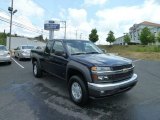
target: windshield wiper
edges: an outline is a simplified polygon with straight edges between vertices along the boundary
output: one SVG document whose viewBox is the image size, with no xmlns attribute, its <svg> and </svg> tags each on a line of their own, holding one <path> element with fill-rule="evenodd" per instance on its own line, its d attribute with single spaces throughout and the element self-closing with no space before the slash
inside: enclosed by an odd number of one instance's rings
<svg viewBox="0 0 160 120">
<path fill-rule="evenodd" d="M 101 54 L 98 52 L 88 52 L 85 54 Z"/>
<path fill-rule="evenodd" d="M 70 55 L 76 55 L 87 54 L 83 52 L 79 53 L 74 53 Z"/>
</svg>

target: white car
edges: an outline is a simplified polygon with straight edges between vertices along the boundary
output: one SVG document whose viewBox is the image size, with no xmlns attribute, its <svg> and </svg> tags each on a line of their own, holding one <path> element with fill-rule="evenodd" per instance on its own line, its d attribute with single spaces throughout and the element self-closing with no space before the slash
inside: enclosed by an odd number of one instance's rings
<svg viewBox="0 0 160 120">
<path fill-rule="evenodd" d="M 6 62 L 10 64 L 11 64 L 11 55 L 9 51 L 8 51 L 4 45 L 0 45 L 0 64 L 2 62 Z"/>
<path fill-rule="evenodd" d="M 31 49 L 34 49 L 34 46 L 32 45 L 20 45 L 22 46 L 18 46 L 15 50 L 14 48 L 14 54 L 17 59 L 18 57 L 18 60 L 20 60 L 24 58 L 25 59 L 30 59 L 30 53 Z"/>
</svg>

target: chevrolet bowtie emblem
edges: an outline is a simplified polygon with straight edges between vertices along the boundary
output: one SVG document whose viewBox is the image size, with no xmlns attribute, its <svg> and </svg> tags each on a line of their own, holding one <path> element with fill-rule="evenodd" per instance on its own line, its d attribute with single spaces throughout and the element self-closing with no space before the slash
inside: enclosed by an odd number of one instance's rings
<svg viewBox="0 0 160 120">
<path fill-rule="evenodd" d="M 128 72 L 128 69 L 122 69 L 123 72 Z"/>
</svg>

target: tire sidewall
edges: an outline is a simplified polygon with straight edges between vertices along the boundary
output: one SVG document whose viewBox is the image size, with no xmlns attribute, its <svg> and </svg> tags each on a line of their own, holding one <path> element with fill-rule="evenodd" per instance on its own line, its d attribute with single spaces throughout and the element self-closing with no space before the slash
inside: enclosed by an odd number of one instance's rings
<svg viewBox="0 0 160 120">
<path fill-rule="evenodd" d="M 37 61 L 36 60 L 33 64 L 33 72 L 34 76 L 39 78 L 40 77 L 42 76 L 42 72 L 39 65 Z M 34 71 L 36 65 L 36 72 L 37 70 L 36 74 Z"/>
<path fill-rule="evenodd" d="M 74 75 L 76 76 L 72 76 L 69 81 L 68 85 L 69 93 L 71 100 L 78 105 L 83 105 L 87 103 L 88 99 L 88 92 L 85 82 L 81 79 L 83 78 L 79 78 L 81 77 Z M 72 94 L 72 90 L 71 89 L 72 85 L 74 82 L 78 83 L 81 88 L 82 94 L 82 96 L 79 100 L 75 99 L 73 95 Z"/>
</svg>

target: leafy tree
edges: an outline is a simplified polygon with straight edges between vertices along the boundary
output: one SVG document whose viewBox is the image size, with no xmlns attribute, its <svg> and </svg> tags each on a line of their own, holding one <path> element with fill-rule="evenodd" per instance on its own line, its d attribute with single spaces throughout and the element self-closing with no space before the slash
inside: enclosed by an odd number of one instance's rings
<svg viewBox="0 0 160 120">
<path fill-rule="evenodd" d="M 40 41 L 45 41 L 43 39 L 43 35 L 40 35 L 36 37 L 34 38 Z"/>
<path fill-rule="evenodd" d="M 131 40 L 129 35 L 127 34 L 129 33 L 125 34 L 123 39 L 125 43 L 128 43 L 126 44 L 130 43 L 130 39 Z"/>
<path fill-rule="evenodd" d="M 90 34 L 89 35 L 89 40 L 93 42 L 94 43 L 98 41 L 99 39 L 99 35 L 98 37 L 97 30 L 96 29 L 92 29 Z"/>
<path fill-rule="evenodd" d="M 142 29 L 140 36 L 140 40 L 143 45 L 148 45 L 146 44 L 151 43 L 155 42 L 155 37 L 153 33 L 151 33 L 150 29 L 147 27 L 146 27 Z"/>
<path fill-rule="evenodd" d="M 106 39 L 106 41 L 110 43 L 110 44 L 115 41 L 115 37 L 113 32 L 111 31 L 109 31 L 108 36 Z"/>
<path fill-rule="evenodd" d="M 157 36 L 157 41 L 160 42 L 160 31 Z"/>
<path fill-rule="evenodd" d="M 0 33 L 0 44 L 5 45 L 6 45 L 6 40 L 7 36 L 6 33 Z"/>
</svg>

